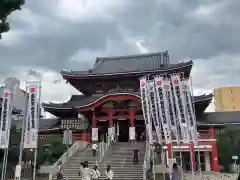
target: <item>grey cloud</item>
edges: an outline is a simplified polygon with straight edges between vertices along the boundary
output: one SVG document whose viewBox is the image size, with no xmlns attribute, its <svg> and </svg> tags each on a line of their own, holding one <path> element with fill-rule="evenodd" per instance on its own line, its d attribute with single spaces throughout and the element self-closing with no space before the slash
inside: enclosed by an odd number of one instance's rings
<svg viewBox="0 0 240 180">
<path fill-rule="evenodd" d="M 201 86 L 208 89 L 221 84 L 227 84 L 227 78 L 239 75 L 239 61 L 231 60 L 238 56 L 237 54 L 240 50 L 240 24 L 237 20 L 240 14 L 240 1 L 236 0 L 216 0 L 212 1 L 206 0 L 196 0 L 192 1 L 180 0 L 156 1 L 158 0 L 136 0 L 129 0 L 128 5 L 125 9 L 117 10 L 113 9 L 111 13 L 113 17 L 113 21 L 103 21 L 97 20 L 89 22 L 70 22 L 59 17 L 56 12 L 56 4 L 57 0 L 43 0 L 39 1 L 28 1 L 25 7 L 29 9 L 38 16 L 37 20 L 42 21 L 34 32 L 32 25 L 18 20 L 17 18 L 11 21 L 12 30 L 22 30 L 28 32 L 20 36 L 21 41 L 11 46 L 5 46 L 0 42 L 1 63 L 4 60 L 7 67 L 20 65 L 47 67 L 59 72 L 61 68 L 70 69 L 79 69 L 90 68 L 93 62 L 95 56 L 120 55 L 138 53 L 139 50 L 134 43 L 139 37 L 143 37 L 145 46 L 149 51 L 153 52 L 165 50 L 169 50 L 171 61 L 174 62 L 190 57 L 196 60 L 196 64 L 202 63 L 206 63 L 206 66 L 202 65 L 200 70 L 193 70 L 200 74 L 205 72 L 209 76 L 204 80 L 201 78 L 196 78 L 195 86 L 199 88 Z M 223 6 L 208 17 L 194 16 L 190 15 L 200 7 L 206 7 L 223 3 Z M 218 66 L 224 67 L 228 61 L 234 63 L 235 69 L 231 71 L 231 67 L 220 69 L 210 70 L 219 62 Z M 231 78 L 232 83 L 236 83 L 236 79 Z M 127 30 L 125 34 L 121 28 Z"/>
</svg>

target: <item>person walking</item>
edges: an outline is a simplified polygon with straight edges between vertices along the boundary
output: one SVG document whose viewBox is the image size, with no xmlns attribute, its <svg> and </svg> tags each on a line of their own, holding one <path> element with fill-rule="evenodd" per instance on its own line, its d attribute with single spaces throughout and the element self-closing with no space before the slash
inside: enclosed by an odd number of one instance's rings
<svg viewBox="0 0 240 180">
<path fill-rule="evenodd" d="M 92 178 L 92 180 L 98 180 L 100 176 L 100 174 L 99 169 L 98 171 L 96 164 L 93 169 Z"/>
<path fill-rule="evenodd" d="M 57 174 L 57 180 L 63 180 L 63 176 L 61 168 Z"/>
<path fill-rule="evenodd" d="M 139 155 L 138 154 L 139 150 L 137 149 L 135 149 L 133 153 L 133 162 L 134 164 L 138 164 L 139 156 L 138 158 Z"/>
<path fill-rule="evenodd" d="M 93 157 L 97 156 L 96 155 L 98 145 L 95 143 L 93 143 L 92 146 Z"/>
<path fill-rule="evenodd" d="M 106 180 L 112 180 L 113 178 L 113 170 L 112 172 L 111 167 L 109 164 L 108 166 L 105 173 L 106 177 Z"/>
<path fill-rule="evenodd" d="M 171 180 L 182 180 L 183 175 L 181 170 L 176 163 L 173 163 L 171 177 L 172 175 Z"/>
</svg>

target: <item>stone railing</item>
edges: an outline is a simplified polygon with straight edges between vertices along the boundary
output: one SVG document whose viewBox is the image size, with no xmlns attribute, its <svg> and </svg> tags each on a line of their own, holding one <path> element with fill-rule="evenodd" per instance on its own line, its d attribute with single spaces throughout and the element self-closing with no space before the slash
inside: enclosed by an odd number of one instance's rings
<svg viewBox="0 0 240 180">
<path fill-rule="evenodd" d="M 143 180 L 146 180 L 147 174 L 147 172 L 150 166 L 150 144 L 147 142 L 146 141 L 145 150 L 144 160 L 143 169 Z"/>
<path fill-rule="evenodd" d="M 107 151 L 112 141 L 111 137 L 106 133 L 105 137 L 106 135 L 106 141 L 105 143 L 103 139 L 99 144 L 99 163 L 102 161 L 105 155 L 105 154 Z"/>
<path fill-rule="evenodd" d="M 76 141 L 60 158 L 51 166 L 49 174 L 49 180 L 52 180 L 54 175 L 56 175 L 56 174 L 59 170 L 59 165 L 63 165 L 67 162 L 68 162 L 71 157 L 79 150 L 83 150 L 87 147 L 88 143 L 81 141 Z"/>
</svg>

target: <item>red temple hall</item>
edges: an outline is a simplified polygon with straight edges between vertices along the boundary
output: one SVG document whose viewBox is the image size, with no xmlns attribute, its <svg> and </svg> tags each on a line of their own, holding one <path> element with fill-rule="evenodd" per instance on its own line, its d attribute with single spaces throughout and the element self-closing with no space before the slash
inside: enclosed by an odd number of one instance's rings
<svg viewBox="0 0 240 180">
<path fill-rule="evenodd" d="M 185 78 L 189 78 L 193 64 L 192 61 L 170 64 L 168 51 L 164 52 L 114 57 L 97 57 L 93 68 L 85 71 L 62 71 L 61 74 L 66 81 L 82 93 L 82 95 L 73 95 L 68 102 L 59 104 L 51 103 L 43 103 L 43 108 L 50 113 L 59 117 L 58 128 L 55 127 L 51 132 L 68 128 L 73 130 L 74 139 L 79 139 L 90 142 L 99 140 L 103 138 L 105 134 L 115 128 L 115 132 L 118 131 L 118 142 L 129 142 L 129 129 L 134 128 L 137 142 L 141 140 L 141 136 L 145 131 L 145 126 L 142 112 L 139 82 L 139 78 L 147 75 L 152 76 L 162 74 L 183 73 Z M 197 150 L 200 150 L 200 162 L 194 165 L 201 164 L 201 170 L 219 172 L 216 144 L 215 132 L 215 128 L 219 128 L 221 125 L 213 122 L 215 114 L 203 113 L 212 100 L 212 94 L 204 95 L 193 97 L 198 126 L 198 130 L 200 135 L 198 147 L 192 148 L 191 149 L 195 150 L 196 157 L 192 157 L 195 163 L 198 160 L 197 155 Z M 186 143 L 179 146 L 173 144 L 172 147 L 174 157 L 177 161 L 180 157 L 180 150 L 182 151 L 183 167 L 187 171 L 191 166 L 189 157 L 190 147 Z M 164 146 L 165 151 L 169 151 L 168 147 Z M 168 153 L 169 158 L 173 158 L 170 153 Z"/>
</svg>

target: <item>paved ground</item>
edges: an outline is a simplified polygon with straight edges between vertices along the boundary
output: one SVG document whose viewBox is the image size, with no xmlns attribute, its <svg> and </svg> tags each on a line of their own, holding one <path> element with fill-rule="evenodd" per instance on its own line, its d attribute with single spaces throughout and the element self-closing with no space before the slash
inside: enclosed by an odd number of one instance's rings
<svg viewBox="0 0 240 180">
<path fill-rule="evenodd" d="M 233 174 L 217 173 L 203 173 L 202 176 L 202 178 L 199 173 L 197 173 L 194 178 L 194 180 L 237 180 L 238 174 Z M 193 178 L 192 179 L 192 174 L 190 173 L 185 173 L 185 179 L 188 180 L 192 180 Z"/>
</svg>

